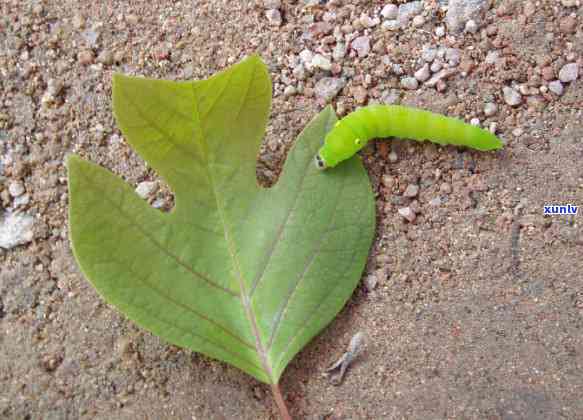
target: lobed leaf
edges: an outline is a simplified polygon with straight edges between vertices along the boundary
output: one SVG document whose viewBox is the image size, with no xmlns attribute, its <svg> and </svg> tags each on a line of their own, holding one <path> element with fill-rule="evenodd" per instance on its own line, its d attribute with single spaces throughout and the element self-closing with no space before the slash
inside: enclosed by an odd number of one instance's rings
<svg viewBox="0 0 583 420">
<path fill-rule="evenodd" d="M 322 173 L 314 167 L 313 158 L 325 135 L 337 120 L 331 108 L 324 109 L 303 131 L 290 152 L 278 183 L 268 190 L 258 186 L 255 173 L 257 155 L 267 121 L 271 98 L 271 84 L 265 65 L 255 55 L 205 81 L 175 82 L 114 75 L 113 89 L 114 111 L 118 124 L 131 147 L 156 170 L 175 192 L 175 208 L 169 213 L 159 212 L 139 197 L 127 183 L 107 170 L 73 155 L 68 158 L 70 201 L 70 235 L 74 254 L 83 272 L 102 296 L 139 325 L 172 343 L 232 364 L 263 382 L 276 384 L 287 364 L 302 347 L 333 319 L 351 295 L 362 273 L 374 232 L 374 202 L 369 180 L 357 157 L 333 171 Z"/>
</svg>

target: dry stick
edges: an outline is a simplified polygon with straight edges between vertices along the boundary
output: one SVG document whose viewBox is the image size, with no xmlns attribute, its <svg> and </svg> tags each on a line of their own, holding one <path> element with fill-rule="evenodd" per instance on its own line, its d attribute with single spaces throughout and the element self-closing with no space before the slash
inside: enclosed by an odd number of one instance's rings
<svg viewBox="0 0 583 420">
<path fill-rule="evenodd" d="M 279 410 L 280 414 L 282 420 L 292 420 L 292 417 L 290 415 L 280 390 L 279 384 L 271 384 L 271 390 Z"/>
</svg>

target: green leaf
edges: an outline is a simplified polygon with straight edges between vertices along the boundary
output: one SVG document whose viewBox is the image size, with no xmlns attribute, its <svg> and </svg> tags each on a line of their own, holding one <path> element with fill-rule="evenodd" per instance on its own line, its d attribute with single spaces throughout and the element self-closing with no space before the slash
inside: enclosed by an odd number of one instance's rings
<svg viewBox="0 0 583 420">
<path fill-rule="evenodd" d="M 323 111 L 307 126 L 290 152 L 278 183 L 270 189 L 262 189 L 256 182 L 256 159 L 270 109 L 271 83 L 265 66 L 255 55 L 205 81 L 173 82 L 115 75 L 113 88 L 114 110 L 119 126 L 130 144 L 175 191 L 175 208 L 167 214 L 152 208 L 126 182 L 105 169 L 72 155 L 68 160 L 70 197 L 70 233 L 74 254 L 84 274 L 105 299 L 145 329 L 175 344 L 232 364 L 263 382 L 276 384 L 289 361 L 315 335 L 332 320 L 350 296 L 362 273 L 374 232 L 374 201 L 367 175 L 357 157 L 333 171 L 322 173 L 315 168 L 312 157 L 337 119 L 330 107 Z"/>
</svg>

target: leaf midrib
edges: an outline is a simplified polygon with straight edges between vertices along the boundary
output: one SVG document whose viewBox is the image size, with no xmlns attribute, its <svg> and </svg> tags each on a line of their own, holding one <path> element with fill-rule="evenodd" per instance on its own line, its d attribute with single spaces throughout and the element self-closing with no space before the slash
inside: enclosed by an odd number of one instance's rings
<svg viewBox="0 0 583 420">
<path fill-rule="evenodd" d="M 216 208 L 222 225 L 229 254 L 234 267 L 239 285 L 239 298 L 251 327 L 252 333 L 255 340 L 255 351 L 259 356 L 266 375 L 271 383 L 275 383 L 271 366 L 268 362 L 267 358 L 267 354 L 263 345 L 257 324 L 256 316 L 251 307 L 249 296 L 247 292 L 241 266 L 232 235 L 231 230 L 228 224 L 223 204 L 219 195 L 213 173 L 211 170 L 209 160 L 207 138 L 201 118 L 201 114 L 199 110 L 197 101 L 194 101 L 194 112 L 199 124 L 202 129 L 201 144 L 201 148 L 205 170 L 209 181 L 213 196 L 215 197 Z M 242 108 L 245 103 L 250 90 L 248 86 L 244 98 L 239 105 L 239 109 L 236 114 L 237 118 L 240 114 Z M 229 76 L 220 95 L 224 93 L 231 80 Z M 249 86 L 252 82 L 256 68 L 254 67 L 248 82 Z M 206 112 L 205 116 L 209 115 L 212 108 L 216 103 L 216 100 Z M 194 94 L 196 98 L 196 90 Z"/>
</svg>

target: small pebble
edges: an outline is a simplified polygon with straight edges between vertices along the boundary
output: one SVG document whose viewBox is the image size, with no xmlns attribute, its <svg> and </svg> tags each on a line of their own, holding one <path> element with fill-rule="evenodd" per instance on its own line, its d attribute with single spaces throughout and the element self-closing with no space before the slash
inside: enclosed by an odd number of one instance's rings
<svg viewBox="0 0 583 420">
<path fill-rule="evenodd" d="M 271 26 L 281 26 L 282 22 L 282 18 L 281 13 L 278 9 L 270 9 L 265 12 L 265 15 L 268 21 Z"/>
<path fill-rule="evenodd" d="M 418 15 L 414 17 L 412 21 L 413 26 L 417 28 L 423 26 L 425 23 L 425 19 L 422 15 Z"/>
<path fill-rule="evenodd" d="M 497 106 L 495 103 L 489 102 L 485 104 L 484 109 L 484 113 L 486 117 L 490 117 L 496 114 L 497 112 Z"/>
<path fill-rule="evenodd" d="M 441 61 L 437 60 L 432 63 L 430 68 L 431 72 L 435 73 L 439 71 L 443 68 L 443 65 Z"/>
<path fill-rule="evenodd" d="M 25 190 L 23 183 L 20 181 L 14 181 L 9 184 L 9 185 L 8 189 L 9 193 L 12 197 L 17 197 L 23 194 L 24 194 Z"/>
<path fill-rule="evenodd" d="M 96 61 L 105 65 L 110 65 L 113 63 L 114 59 L 113 53 L 109 50 L 103 50 L 98 56 Z"/>
<path fill-rule="evenodd" d="M 417 0 L 418 1 L 413 1 L 402 4 L 399 6 L 398 15 L 398 19 L 400 23 L 404 26 L 415 16 L 419 14 L 423 11 L 423 1 Z"/>
<path fill-rule="evenodd" d="M 480 122 L 479 118 L 472 118 L 470 121 L 470 123 L 471 125 L 479 127 L 480 126 Z"/>
<path fill-rule="evenodd" d="M 452 192 L 452 187 L 449 183 L 445 182 L 440 185 L 440 192 L 444 194 L 448 194 Z"/>
<path fill-rule="evenodd" d="M 470 20 L 466 22 L 465 29 L 466 32 L 474 34 L 478 31 L 479 28 L 477 23 L 472 19 L 470 19 Z"/>
<path fill-rule="evenodd" d="M 383 8 L 380 13 L 384 18 L 388 20 L 392 20 L 397 19 L 398 15 L 398 6 L 397 6 L 393 4 L 388 4 L 383 7 Z"/>
<path fill-rule="evenodd" d="M 399 21 L 397 20 L 386 20 L 381 25 L 383 29 L 391 31 L 398 31 L 401 27 L 401 25 Z"/>
<path fill-rule="evenodd" d="M 409 184 L 403 194 L 405 197 L 412 198 L 417 196 L 419 191 L 419 186 L 415 184 Z"/>
<path fill-rule="evenodd" d="M 564 90 L 563 84 L 558 80 L 553 80 L 555 81 L 551 81 L 548 85 L 549 90 L 560 97 L 563 94 Z"/>
<path fill-rule="evenodd" d="M 33 231 L 34 217 L 20 213 L 15 214 L 11 213 L 7 213 L 2 217 L 0 217 L 0 248 L 10 249 L 16 246 L 25 244 L 32 241 L 34 236 Z"/>
<path fill-rule="evenodd" d="M 452 76 L 457 73 L 457 69 L 453 68 L 445 68 L 434 74 L 429 80 L 425 82 L 425 86 L 426 85 L 430 87 L 437 86 L 441 83 L 443 86 L 444 82 L 442 81 Z M 440 89 L 438 86 L 438 90 Z"/>
<path fill-rule="evenodd" d="M 437 26 L 434 31 L 435 35 L 439 38 L 442 38 L 445 34 L 445 27 L 443 26 Z"/>
<path fill-rule="evenodd" d="M 403 88 L 410 90 L 414 90 L 418 88 L 419 84 L 417 79 L 413 77 L 405 77 L 401 79 L 400 84 Z"/>
<path fill-rule="evenodd" d="M 297 88 L 292 85 L 288 85 L 284 90 L 284 96 L 289 97 L 295 95 L 297 92 Z"/>
<path fill-rule="evenodd" d="M 342 42 L 338 42 L 335 46 L 332 53 L 332 56 L 335 61 L 339 61 L 343 59 L 345 57 L 347 50 L 346 44 Z"/>
<path fill-rule="evenodd" d="M 461 56 L 461 52 L 459 49 L 453 48 L 447 48 L 445 58 L 449 65 L 453 67 L 458 65 L 460 62 Z"/>
<path fill-rule="evenodd" d="M 335 97 L 346 84 L 346 80 L 344 78 L 324 77 L 317 82 L 314 88 L 316 95 L 326 101 L 329 101 Z"/>
<path fill-rule="evenodd" d="M 378 283 L 378 278 L 376 274 L 374 273 L 372 274 L 371 274 L 365 278 L 365 283 L 367 290 L 371 291 L 375 289 L 377 287 Z"/>
<path fill-rule="evenodd" d="M 353 90 L 352 94 L 355 99 L 356 102 L 361 105 L 365 103 L 368 95 L 368 93 L 365 87 L 361 86 L 356 86 Z"/>
<path fill-rule="evenodd" d="M 435 48 L 431 48 L 425 47 L 422 52 L 421 57 L 425 62 L 430 63 L 434 61 L 436 57 L 437 53 L 437 51 Z"/>
<path fill-rule="evenodd" d="M 306 71 L 304 65 L 301 63 L 297 64 L 292 71 L 293 76 L 298 80 L 305 80 L 306 76 Z"/>
<path fill-rule="evenodd" d="M 310 70 L 311 66 L 311 62 L 314 56 L 314 55 L 310 50 L 306 49 L 304 49 L 299 53 L 299 57 L 301 61 L 308 70 Z"/>
<path fill-rule="evenodd" d="M 83 29 L 85 22 L 85 20 L 83 16 L 79 15 L 75 15 L 73 18 L 72 22 L 75 29 L 80 30 L 78 29 Z"/>
<path fill-rule="evenodd" d="M 381 20 L 377 17 L 378 18 L 372 18 L 365 14 L 362 14 L 360 18 L 361 25 L 365 28 L 371 28 L 379 24 Z"/>
<path fill-rule="evenodd" d="M 388 156 L 389 161 L 392 163 L 393 163 L 397 162 L 398 158 L 398 157 L 396 153 L 397 152 L 391 151 Z"/>
<path fill-rule="evenodd" d="M 519 92 L 518 92 L 512 88 L 507 86 L 506 85 L 503 89 L 503 93 L 504 99 L 507 104 L 511 106 L 516 106 L 520 105 L 522 101 L 522 97 Z"/>
<path fill-rule="evenodd" d="M 312 58 L 311 63 L 311 67 L 314 68 L 318 68 L 323 70 L 328 71 L 331 69 L 331 63 L 329 59 L 320 54 L 317 54 Z"/>
<path fill-rule="evenodd" d="M 436 197 L 430 200 L 429 203 L 432 206 L 436 207 L 441 205 L 442 204 L 442 200 L 440 196 L 436 196 Z"/>
<path fill-rule="evenodd" d="M 391 90 L 386 90 L 382 92 L 381 97 L 381 102 L 386 105 L 397 104 L 400 102 L 400 95 L 399 90 L 393 89 L 389 89 Z"/>
<path fill-rule="evenodd" d="M 429 64 L 426 63 L 426 64 L 422 66 L 419 70 L 416 71 L 414 75 L 415 79 L 416 79 L 421 82 L 424 82 L 429 79 L 430 75 L 430 71 Z"/>
<path fill-rule="evenodd" d="M 546 66 L 542 68 L 541 73 L 542 78 L 546 81 L 550 81 L 554 79 L 555 77 L 554 69 L 550 66 Z"/>
<path fill-rule="evenodd" d="M 129 14 L 125 16 L 125 21 L 130 25 L 135 25 L 139 23 L 139 18 L 137 15 L 131 14 Z"/>
<path fill-rule="evenodd" d="M 277 9 L 281 8 L 281 0 L 263 0 L 263 5 L 265 9 Z"/>
<path fill-rule="evenodd" d="M 568 83 L 574 81 L 578 78 L 578 67 L 577 63 L 571 63 L 564 65 L 559 72 L 559 80 L 564 83 Z"/>
<path fill-rule="evenodd" d="M 512 132 L 513 136 L 518 137 L 519 137 L 523 134 L 523 130 L 520 128 L 515 128 Z"/>
<path fill-rule="evenodd" d="M 147 198 L 157 190 L 157 183 L 154 181 L 143 181 L 138 184 L 135 191 L 141 198 L 145 199 Z"/>
<path fill-rule="evenodd" d="M 494 50 L 490 51 L 488 51 L 484 60 L 486 64 L 495 64 L 498 60 L 500 56 L 500 54 L 498 51 Z"/>
<path fill-rule="evenodd" d="M 78 53 L 78 60 L 80 64 L 84 65 L 88 65 L 92 63 L 94 59 L 94 55 L 92 51 L 88 50 L 84 50 Z"/>
<path fill-rule="evenodd" d="M 577 26 L 577 19 L 573 16 L 565 16 L 567 17 L 562 18 L 559 23 L 559 29 L 561 33 L 566 34 L 573 34 L 576 32 Z"/>
<path fill-rule="evenodd" d="M 352 49 L 354 49 L 357 53 L 360 58 L 364 58 L 365 57 L 369 54 L 370 50 L 370 38 L 367 36 L 361 36 L 354 39 L 351 44 Z"/>
<path fill-rule="evenodd" d="M 411 223 L 415 222 L 416 216 L 416 215 L 410 207 L 404 207 L 398 209 L 398 214 L 404 218 Z"/>
</svg>

